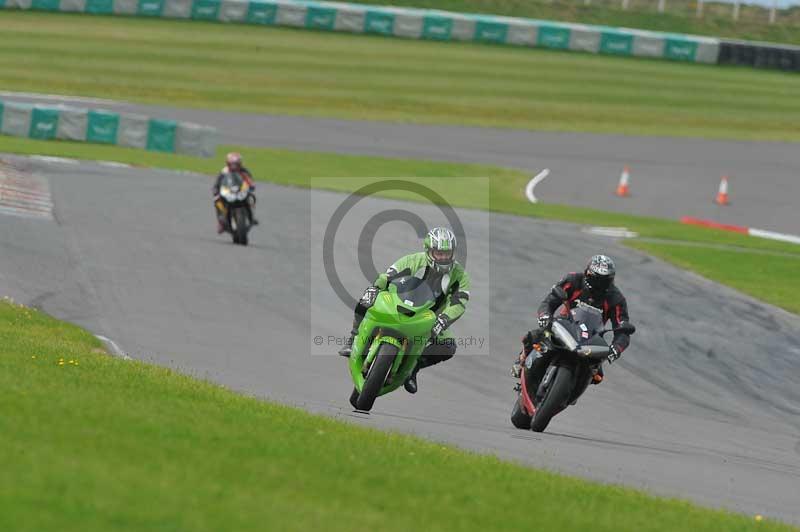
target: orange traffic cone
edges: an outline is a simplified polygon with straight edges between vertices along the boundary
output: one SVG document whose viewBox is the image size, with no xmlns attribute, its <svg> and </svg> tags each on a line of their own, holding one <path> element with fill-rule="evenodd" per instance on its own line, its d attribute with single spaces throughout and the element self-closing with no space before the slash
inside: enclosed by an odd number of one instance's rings
<svg viewBox="0 0 800 532">
<path fill-rule="evenodd" d="M 729 205 L 728 188 L 728 176 L 722 176 L 719 187 L 718 192 L 715 199 L 715 203 L 722 205 Z"/>
<path fill-rule="evenodd" d="M 630 175 L 629 166 L 625 165 L 619 180 L 618 186 L 616 190 L 616 195 L 621 197 L 625 197 L 629 196 L 629 187 Z"/>
</svg>

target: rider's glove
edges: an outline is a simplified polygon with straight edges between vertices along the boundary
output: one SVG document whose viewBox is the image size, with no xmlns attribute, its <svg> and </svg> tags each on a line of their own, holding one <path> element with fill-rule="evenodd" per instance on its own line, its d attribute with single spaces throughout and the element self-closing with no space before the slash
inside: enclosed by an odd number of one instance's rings
<svg viewBox="0 0 800 532">
<path fill-rule="evenodd" d="M 524 353 L 527 354 L 533 349 L 533 344 L 535 343 L 534 339 L 534 335 L 533 331 L 528 331 L 521 339 L 524 349 Z"/>
<path fill-rule="evenodd" d="M 613 363 L 615 361 L 620 358 L 622 354 L 618 348 L 614 345 L 611 345 L 609 354 L 607 357 L 609 364 Z"/>
<path fill-rule="evenodd" d="M 377 286 L 369 286 L 366 290 L 362 296 L 360 303 L 365 307 L 370 307 L 374 304 L 378 294 L 380 290 Z"/>
<path fill-rule="evenodd" d="M 542 314 L 538 316 L 538 325 L 540 329 L 546 329 L 550 326 L 552 317 L 548 314 Z"/>
<path fill-rule="evenodd" d="M 438 337 L 448 326 L 450 321 L 447 315 L 442 313 L 437 316 L 436 322 L 432 328 L 431 333 L 431 337 L 434 338 Z"/>
</svg>

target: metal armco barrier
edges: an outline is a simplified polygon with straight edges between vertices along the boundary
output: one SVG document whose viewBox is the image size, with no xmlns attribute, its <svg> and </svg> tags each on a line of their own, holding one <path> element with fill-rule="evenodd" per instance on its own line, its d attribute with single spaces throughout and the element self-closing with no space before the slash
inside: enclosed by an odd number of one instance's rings
<svg viewBox="0 0 800 532">
<path fill-rule="evenodd" d="M 162 120 L 145 116 L 94 109 L 78 108 L 66 106 L 52 106 L 36 105 L 0 100 L 0 134 L 43 140 L 56 139 L 106 144 L 157 151 L 208 157 L 215 155 L 217 136 L 215 128 L 190 123 Z"/>
<path fill-rule="evenodd" d="M 387 7 L 334 2 L 293 0 L 0 0 L 0 6 L 5 8 L 131 16 L 177 18 L 212 21 L 284 26 L 320 30 L 376 34 L 405 38 L 450 41 L 463 41 L 568 50 L 624 56 L 634 56 L 703 63 L 717 63 L 720 40 L 714 38 L 508 17 L 468 14 L 444 11 Z"/>
</svg>

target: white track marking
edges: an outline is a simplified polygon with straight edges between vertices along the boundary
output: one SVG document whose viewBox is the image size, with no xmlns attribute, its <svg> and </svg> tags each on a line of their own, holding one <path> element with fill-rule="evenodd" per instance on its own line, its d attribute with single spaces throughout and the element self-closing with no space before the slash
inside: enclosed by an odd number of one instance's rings
<svg viewBox="0 0 800 532">
<path fill-rule="evenodd" d="M 533 177 L 527 185 L 525 191 L 526 196 L 528 200 L 532 203 L 537 203 L 537 199 L 534 194 L 534 188 L 549 175 L 550 171 L 549 169 L 543 169 L 540 173 Z"/>
<path fill-rule="evenodd" d="M 793 235 L 758 229 L 750 228 L 748 230 L 749 235 L 752 236 L 775 240 L 789 242 L 796 244 L 800 244 L 800 237 Z"/>
<path fill-rule="evenodd" d="M 132 358 L 125 353 L 114 341 L 104 336 L 100 335 L 95 335 L 95 337 L 105 343 L 111 350 L 114 355 L 121 358 L 125 360 L 132 360 Z"/>
<path fill-rule="evenodd" d="M 47 181 L 41 177 L 19 171 L 12 166 L 0 163 L 0 214 L 29 218 L 42 218 L 52 220 L 53 216 L 52 210 L 54 206 Z"/>
<path fill-rule="evenodd" d="M 132 168 L 132 165 L 111 161 L 97 161 L 97 164 L 104 166 L 116 168 Z"/>
<path fill-rule="evenodd" d="M 589 227 L 582 230 L 586 233 L 617 238 L 634 238 L 638 236 L 638 233 L 631 231 L 624 227 Z"/>
<path fill-rule="evenodd" d="M 78 160 L 74 159 L 52 156 L 38 155 L 34 155 L 29 158 L 36 160 L 50 163 L 63 164 L 69 164 L 73 165 L 80 164 Z"/>
</svg>

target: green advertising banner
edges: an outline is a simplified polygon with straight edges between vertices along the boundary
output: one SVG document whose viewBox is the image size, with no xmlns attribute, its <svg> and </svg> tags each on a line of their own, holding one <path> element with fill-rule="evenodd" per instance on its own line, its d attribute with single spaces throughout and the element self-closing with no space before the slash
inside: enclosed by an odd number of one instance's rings
<svg viewBox="0 0 800 532">
<path fill-rule="evenodd" d="M 277 5 L 275 4 L 258 1 L 251 1 L 248 5 L 248 10 L 246 18 L 246 22 L 252 24 L 258 24 L 273 25 L 275 22 L 277 11 Z"/>
<path fill-rule="evenodd" d="M 681 39 L 669 38 L 665 40 L 664 53 L 664 57 L 675 60 L 695 61 L 697 51 L 698 43 L 696 42 Z"/>
<path fill-rule="evenodd" d="M 449 18 L 438 16 L 424 16 L 422 38 L 434 40 L 450 40 L 453 24 L 453 20 Z"/>
<path fill-rule="evenodd" d="M 306 14 L 305 27 L 313 29 L 333 30 L 336 17 L 336 10 L 332 8 L 313 6 L 308 6 Z"/>
<path fill-rule="evenodd" d="M 197 20 L 217 20 L 221 5 L 221 0 L 193 0 L 192 7 L 191 18 Z"/>
<path fill-rule="evenodd" d="M 537 46 L 558 49 L 567 49 L 569 45 L 571 30 L 567 28 L 543 25 L 538 28 L 537 37 Z"/>
<path fill-rule="evenodd" d="M 149 150 L 167 152 L 175 152 L 175 136 L 177 125 L 176 121 L 166 120 L 150 119 L 149 123 L 146 148 Z"/>
<path fill-rule="evenodd" d="M 508 24 L 491 21 L 477 20 L 475 27 L 474 40 L 478 42 L 505 43 L 507 38 L 508 28 Z"/>
<path fill-rule="evenodd" d="M 85 12 L 93 14 L 113 14 L 113 0 L 86 0 L 85 8 Z"/>
<path fill-rule="evenodd" d="M 600 53 L 620 55 L 631 55 L 633 47 L 633 36 L 628 34 L 604 31 L 601 35 L 599 51 Z"/>
<path fill-rule="evenodd" d="M 376 33 L 386 35 L 392 35 L 394 27 L 394 14 L 378 11 L 373 11 L 371 10 L 366 12 L 364 31 L 368 33 Z"/>
<path fill-rule="evenodd" d="M 138 5 L 137 14 L 143 16 L 161 16 L 164 6 L 164 0 L 139 0 Z"/>
<path fill-rule="evenodd" d="M 116 144 L 120 117 L 117 113 L 108 112 L 96 110 L 90 110 L 88 113 L 87 135 L 86 140 L 90 142 L 110 144 Z"/>
<path fill-rule="evenodd" d="M 45 140 L 55 139 L 57 131 L 59 114 L 58 110 L 33 107 L 31 115 L 29 134 L 30 138 Z"/>
<path fill-rule="evenodd" d="M 60 0 L 32 0 L 31 9 L 35 10 L 52 11 L 58 11 L 60 7 Z"/>
</svg>

